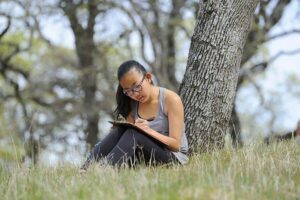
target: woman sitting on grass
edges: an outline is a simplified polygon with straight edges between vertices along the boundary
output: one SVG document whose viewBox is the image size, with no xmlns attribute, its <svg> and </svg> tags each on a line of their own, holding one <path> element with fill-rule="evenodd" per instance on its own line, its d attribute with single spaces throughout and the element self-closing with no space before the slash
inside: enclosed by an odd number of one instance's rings
<svg viewBox="0 0 300 200">
<path fill-rule="evenodd" d="M 182 102 L 179 96 L 175 93 L 167 89 L 153 85 L 152 75 L 146 71 L 144 67 L 136 61 L 132 60 L 122 63 L 118 70 L 118 76 L 119 84 L 116 95 L 117 107 L 115 112 L 125 118 L 127 122 L 131 123 L 143 130 L 143 132 L 137 130 L 137 129 L 120 126 L 113 127 L 108 135 L 102 141 L 95 145 L 86 161 L 80 169 L 86 170 L 93 161 L 99 161 L 103 159 L 107 160 L 109 164 L 120 167 L 125 164 L 133 166 L 143 160 L 146 164 L 154 165 L 159 164 L 178 163 L 185 164 L 188 160 L 187 154 L 188 146 L 184 129 L 184 111 Z"/>
</svg>

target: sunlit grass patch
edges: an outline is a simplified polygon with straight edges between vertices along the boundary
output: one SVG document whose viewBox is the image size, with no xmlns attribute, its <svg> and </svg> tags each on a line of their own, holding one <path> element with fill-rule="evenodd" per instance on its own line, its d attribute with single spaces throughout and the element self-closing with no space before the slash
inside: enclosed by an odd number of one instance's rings
<svg viewBox="0 0 300 200">
<path fill-rule="evenodd" d="M 15 166 L 11 168 L 7 168 L 1 165 L 0 172 L 0 191 L 1 199 L 296 199 L 300 197 L 300 145 L 292 142 L 267 145 L 258 144 L 249 145 L 239 149 L 229 148 L 209 153 L 192 156 L 189 164 L 184 166 L 165 166 L 156 168 L 141 166 L 134 169 L 118 169 L 108 166 L 100 166 L 94 165 L 83 175 L 78 174 L 78 166 L 64 164 L 56 167 L 39 166 L 31 169 Z"/>
</svg>

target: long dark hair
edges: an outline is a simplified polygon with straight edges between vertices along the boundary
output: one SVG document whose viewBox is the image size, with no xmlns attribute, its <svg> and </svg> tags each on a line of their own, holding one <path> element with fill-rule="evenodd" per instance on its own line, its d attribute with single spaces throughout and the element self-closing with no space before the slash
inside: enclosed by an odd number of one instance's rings
<svg viewBox="0 0 300 200">
<path fill-rule="evenodd" d="M 119 83 L 116 94 L 116 100 L 117 106 L 114 112 L 116 115 L 117 118 L 120 115 L 124 117 L 125 118 L 128 116 L 131 110 L 131 104 L 133 100 L 129 97 L 124 94 L 123 92 L 123 88 L 122 88 Z M 124 75 L 132 69 L 134 69 L 141 74 L 144 75 L 147 73 L 145 67 L 138 62 L 134 60 L 130 60 L 123 63 L 119 66 L 117 74 L 119 82 Z"/>
</svg>

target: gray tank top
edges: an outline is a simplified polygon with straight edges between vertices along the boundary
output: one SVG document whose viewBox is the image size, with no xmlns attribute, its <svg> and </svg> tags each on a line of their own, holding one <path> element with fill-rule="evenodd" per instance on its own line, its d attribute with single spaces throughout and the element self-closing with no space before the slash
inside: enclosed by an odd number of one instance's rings
<svg viewBox="0 0 300 200">
<path fill-rule="evenodd" d="M 164 135 L 169 136 L 169 127 L 168 116 L 165 114 L 164 109 L 165 89 L 165 88 L 160 87 L 159 90 L 159 110 L 157 114 L 153 120 L 149 121 L 148 122 L 149 127 L 158 132 Z M 179 152 L 172 152 L 176 157 L 181 164 L 186 164 L 188 161 L 187 153 L 188 151 L 188 145 L 186 136 L 185 131 L 185 126 L 182 131 L 181 147 Z M 138 102 L 133 102 L 132 107 L 132 116 L 134 120 L 138 118 Z"/>
</svg>

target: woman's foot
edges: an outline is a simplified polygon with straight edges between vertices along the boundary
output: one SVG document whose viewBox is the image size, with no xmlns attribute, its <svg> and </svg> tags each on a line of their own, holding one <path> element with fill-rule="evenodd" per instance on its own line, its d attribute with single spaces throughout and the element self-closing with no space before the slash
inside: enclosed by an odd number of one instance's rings
<svg viewBox="0 0 300 200">
<path fill-rule="evenodd" d="M 79 174 L 82 175 L 86 173 L 87 171 L 88 170 L 82 168 L 79 170 Z"/>
</svg>

